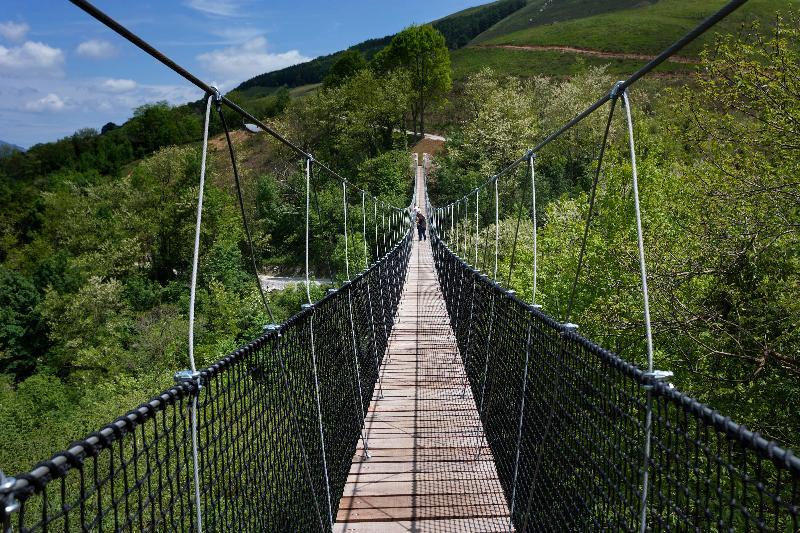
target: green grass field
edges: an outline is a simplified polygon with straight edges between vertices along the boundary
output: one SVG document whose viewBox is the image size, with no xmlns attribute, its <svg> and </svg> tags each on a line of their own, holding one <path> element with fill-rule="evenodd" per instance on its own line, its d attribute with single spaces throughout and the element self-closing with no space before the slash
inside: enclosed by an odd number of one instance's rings
<svg viewBox="0 0 800 533">
<path fill-rule="evenodd" d="M 726 0 L 661 0 L 653 4 L 580 18 L 564 19 L 577 13 L 577 9 L 590 5 L 589 0 L 566 0 L 562 5 L 558 3 L 562 21 L 537 25 L 537 18 L 525 18 L 525 9 L 518 11 L 477 38 L 481 44 L 558 45 L 586 48 L 603 51 L 648 54 L 658 53 L 724 4 Z M 718 25 L 717 32 L 735 32 L 745 23 L 758 19 L 767 22 L 773 19 L 776 11 L 788 12 L 800 8 L 800 0 L 752 0 Z M 682 51 L 682 55 L 697 55 L 704 45 L 712 41 L 714 32 L 710 32 Z M 500 33 L 524 23 L 534 26 L 504 34 Z M 617 10 L 620 6 L 615 4 L 633 3 L 626 0 L 612 0 L 607 4 L 614 4 Z M 563 10 L 571 6 L 573 12 Z M 536 0 L 531 6 L 542 3 Z M 539 15 L 544 16 L 548 8 Z"/>
<path fill-rule="evenodd" d="M 473 44 L 485 43 L 491 40 L 514 32 L 549 23 L 587 17 L 634 7 L 640 7 L 646 2 L 652 3 L 654 0 L 531 0 L 527 6 L 510 15 L 481 34 L 473 40 Z"/>
<path fill-rule="evenodd" d="M 501 74 L 528 77 L 539 75 L 562 77 L 573 75 L 584 70 L 588 66 L 608 65 L 608 71 L 612 74 L 623 75 L 632 73 L 643 65 L 642 61 L 622 59 L 612 59 L 582 56 L 577 54 L 554 51 L 533 51 L 472 47 L 468 47 L 451 53 L 454 81 L 460 81 L 483 68 L 488 67 Z M 691 65 L 667 63 L 658 68 L 657 72 L 677 75 L 691 71 L 695 67 Z"/>
</svg>

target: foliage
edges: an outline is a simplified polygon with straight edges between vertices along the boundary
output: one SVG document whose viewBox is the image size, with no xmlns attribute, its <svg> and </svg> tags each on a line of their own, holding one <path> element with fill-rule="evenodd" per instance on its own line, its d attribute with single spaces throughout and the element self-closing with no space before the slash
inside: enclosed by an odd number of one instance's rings
<svg viewBox="0 0 800 533">
<path fill-rule="evenodd" d="M 367 62 L 362 53 L 358 50 L 353 48 L 346 51 L 338 58 L 324 78 L 323 83 L 323 87 L 328 88 L 340 86 L 345 80 L 367 68 Z"/>
<path fill-rule="evenodd" d="M 501 0 L 459 12 L 431 24 L 444 36 L 448 47 L 453 50 L 466 46 L 472 39 L 508 16 L 526 6 L 528 0 Z"/>
<path fill-rule="evenodd" d="M 800 356 L 797 325 L 800 321 L 800 264 L 798 164 L 796 144 L 800 111 L 796 81 L 800 76 L 800 31 L 796 17 L 781 19 L 767 32 L 757 26 L 737 37 L 722 38 L 708 52 L 692 86 L 679 91 L 631 92 L 655 348 L 655 367 L 675 371 L 675 385 L 773 439 L 795 448 L 799 446 Z M 537 200 L 550 199 L 538 208 L 538 302 L 554 318 L 576 322 L 588 337 L 637 364 L 646 365 L 641 287 L 628 146 L 622 112 L 618 105 L 597 197 L 572 314 L 566 313 L 587 216 L 588 192 L 597 138 L 608 115 L 598 113 L 590 129 L 552 144 L 537 157 Z M 527 133 L 512 120 L 528 109 L 503 104 L 502 85 L 485 76 L 471 79 L 464 97 L 479 111 L 465 116 L 450 151 L 434 174 L 436 193 L 441 204 L 472 188 L 484 171 L 475 161 L 501 166 L 518 147 L 503 132 Z M 523 168 L 500 179 L 500 279 L 506 284 L 513 250 L 515 265 L 511 284 L 526 300 L 531 298 L 532 233 L 529 176 Z M 610 81 L 599 72 L 591 79 L 562 83 L 552 94 L 554 103 L 540 107 L 539 124 L 546 133 L 604 91 Z M 493 197 L 481 193 L 481 228 L 493 232 Z M 492 271 L 491 239 L 481 236 L 478 267 Z M 474 131 L 486 135 L 485 155 L 464 156 L 466 147 L 477 141 Z M 474 224 L 461 222 L 467 251 L 473 250 Z M 485 100 L 497 113 L 488 121 L 479 104 Z M 576 160 L 580 165 L 569 181 L 562 178 Z M 524 215 L 517 232 L 517 211 L 522 206 Z M 530 91 L 548 93 L 546 85 Z"/>
<path fill-rule="evenodd" d="M 314 152 L 320 159 L 341 161 L 343 169 L 353 171 L 366 158 L 378 155 L 383 151 L 392 149 L 397 144 L 404 147 L 404 138 L 396 136 L 396 130 L 402 126 L 403 116 L 409 104 L 409 77 L 403 72 L 391 73 L 385 76 L 379 76 L 371 70 L 367 69 L 358 72 L 339 86 L 315 94 L 296 104 L 289 114 L 288 118 L 290 131 L 306 145 L 315 147 Z M 313 129 L 307 127 L 308 123 L 316 124 Z"/>
<path fill-rule="evenodd" d="M 518 158 L 547 134 L 555 130 L 589 105 L 613 83 L 603 68 L 589 68 L 580 75 L 563 81 L 555 81 L 540 77 L 524 80 L 499 76 L 487 69 L 469 78 L 453 105 L 460 110 L 457 119 L 458 130 L 451 136 L 445 157 L 437 161 L 437 166 L 432 173 L 431 196 L 436 204 L 448 203 L 456 198 L 459 192 L 473 189 L 486 179 Z M 599 112 L 571 130 L 550 148 L 539 154 L 537 165 L 543 175 L 537 197 L 542 205 L 566 191 L 587 186 L 591 179 L 591 163 L 594 157 L 594 145 L 606 118 Z"/>
<path fill-rule="evenodd" d="M 442 102 L 446 94 L 452 86 L 449 53 L 443 35 L 430 25 L 423 26 L 411 26 L 396 35 L 388 46 L 377 54 L 373 60 L 374 66 L 379 72 L 390 72 L 401 68 L 408 73 L 414 98 L 411 103 L 412 127 L 414 133 L 425 134 L 425 111 L 432 105 Z"/>
</svg>

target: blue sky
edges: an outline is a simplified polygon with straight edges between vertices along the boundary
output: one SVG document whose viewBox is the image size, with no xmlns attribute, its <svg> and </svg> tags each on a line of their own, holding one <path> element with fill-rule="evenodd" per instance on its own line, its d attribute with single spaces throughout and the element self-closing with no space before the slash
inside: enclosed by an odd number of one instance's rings
<svg viewBox="0 0 800 533">
<path fill-rule="evenodd" d="M 66 0 L 3 0 L 0 26 L 0 139 L 26 147 L 60 138 L 86 127 L 99 128 L 108 121 L 122 123 L 136 106 L 163 99 L 176 104 L 201 98 L 201 92 L 102 26 Z M 95 5 L 153 44 L 157 48 L 205 80 L 227 90 L 256 74 L 274 70 L 348 47 L 363 40 L 394 33 L 412 23 L 428 22 L 487 0 L 178 0 L 154 1 L 96 0 Z"/>
</svg>

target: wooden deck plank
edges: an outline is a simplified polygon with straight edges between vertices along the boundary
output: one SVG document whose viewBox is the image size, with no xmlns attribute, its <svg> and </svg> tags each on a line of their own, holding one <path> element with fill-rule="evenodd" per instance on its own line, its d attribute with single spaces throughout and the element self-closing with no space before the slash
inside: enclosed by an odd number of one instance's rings
<svg viewBox="0 0 800 533">
<path fill-rule="evenodd" d="M 508 531 L 508 508 L 491 453 L 486 444 L 471 389 L 465 386 L 465 373 L 434 269 L 430 244 L 414 242 L 406 284 L 382 369 L 381 398 L 378 387 L 368 408 L 365 430 L 371 457 L 365 459 L 361 441 L 355 453 L 337 515 L 336 532 L 465 531 Z"/>
</svg>

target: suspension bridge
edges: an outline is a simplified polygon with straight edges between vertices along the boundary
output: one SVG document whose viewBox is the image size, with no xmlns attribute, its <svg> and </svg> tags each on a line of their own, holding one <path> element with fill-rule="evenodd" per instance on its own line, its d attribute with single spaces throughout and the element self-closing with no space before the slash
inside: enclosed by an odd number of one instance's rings
<svg viewBox="0 0 800 533">
<path fill-rule="evenodd" d="M 426 188 L 427 157 L 417 163 L 411 208 L 391 207 L 357 187 L 84 0 L 70 1 L 203 90 L 206 95 L 206 130 L 198 202 L 190 310 L 191 340 L 209 116 L 216 105 L 226 133 L 238 192 L 239 176 L 221 106 L 227 106 L 293 151 L 304 164 L 306 179 L 306 306 L 286 323 L 266 325 L 263 335 L 204 369 L 196 369 L 190 341 L 190 369 L 176 374 L 174 386 L 25 472 L 9 478 L 0 476 L 0 521 L 5 531 L 89 530 L 208 531 L 543 531 L 588 530 L 800 531 L 800 458 L 684 394 L 668 382 L 669 374 L 653 368 L 643 244 L 628 88 L 747 0 L 734 0 L 520 158 L 451 205 L 432 206 Z M 536 266 L 534 262 L 533 301 L 525 301 L 498 281 L 498 183 L 512 170 L 528 168 L 534 195 L 537 151 L 608 103 L 609 113 L 590 197 L 592 204 L 614 111 L 619 103 L 627 115 L 649 366 L 643 370 L 581 336 L 576 325 L 553 318 L 535 303 Z M 316 168 L 342 183 L 343 232 L 348 236 L 348 195 L 360 197 L 364 253 L 374 247 L 374 262 L 352 277 L 346 238 L 347 282 L 315 303 L 310 296 L 308 261 L 312 174 Z M 412 207 L 418 204 L 429 219 L 430 240 L 414 240 Z M 495 218 L 481 226 L 478 203 L 483 191 L 493 202 Z M 248 243 L 253 243 L 239 193 Z M 474 205 L 475 226 L 467 220 L 469 205 Z M 367 232 L 369 198 L 374 231 Z M 494 246 L 494 267 L 485 258 Z M 474 250 L 466 232 L 474 229 Z M 478 269 L 479 243 L 484 260 Z"/>
</svg>

